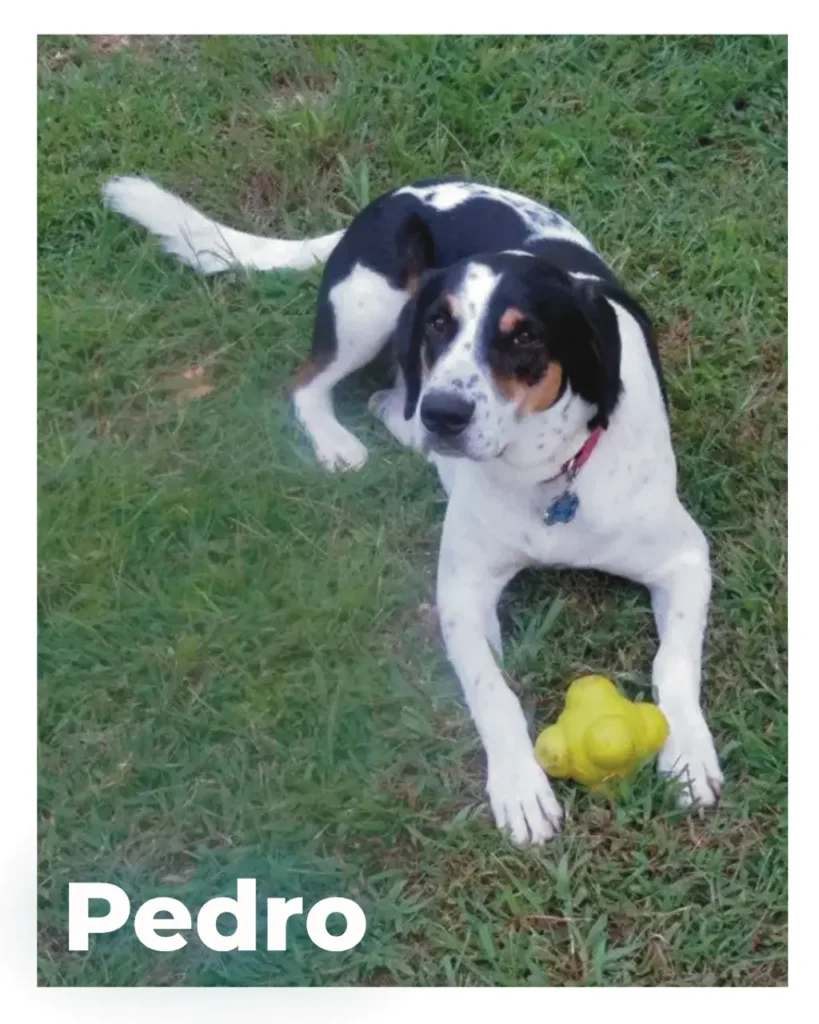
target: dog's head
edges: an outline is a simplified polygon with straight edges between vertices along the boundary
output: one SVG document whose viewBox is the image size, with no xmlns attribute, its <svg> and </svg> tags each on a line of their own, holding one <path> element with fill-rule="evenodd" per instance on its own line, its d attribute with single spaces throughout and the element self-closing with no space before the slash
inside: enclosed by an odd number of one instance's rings
<svg viewBox="0 0 819 1024">
<path fill-rule="evenodd" d="M 406 419 L 419 415 L 425 447 L 449 455 L 459 455 L 478 461 L 493 459 L 521 437 L 532 417 L 546 418 L 565 396 L 578 395 L 591 407 L 589 427 L 606 426 L 620 395 L 620 339 L 616 317 L 597 280 L 578 281 L 540 258 L 512 252 L 470 258 L 443 269 L 435 269 L 431 237 L 420 218 L 412 217 L 399 235 L 398 243 L 405 267 L 405 280 L 412 297 L 403 310 L 394 339 L 407 390 Z"/>
</svg>

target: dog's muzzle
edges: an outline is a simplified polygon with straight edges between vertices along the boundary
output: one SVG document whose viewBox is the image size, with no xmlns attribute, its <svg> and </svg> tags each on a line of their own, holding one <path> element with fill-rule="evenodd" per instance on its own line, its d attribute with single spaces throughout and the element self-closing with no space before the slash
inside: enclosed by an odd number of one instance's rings
<svg viewBox="0 0 819 1024">
<path fill-rule="evenodd" d="M 472 420 L 475 410 L 475 402 L 453 393 L 441 390 L 434 390 L 424 395 L 420 407 L 420 418 L 424 427 L 433 437 L 446 442 L 452 441 L 465 430 Z"/>
</svg>

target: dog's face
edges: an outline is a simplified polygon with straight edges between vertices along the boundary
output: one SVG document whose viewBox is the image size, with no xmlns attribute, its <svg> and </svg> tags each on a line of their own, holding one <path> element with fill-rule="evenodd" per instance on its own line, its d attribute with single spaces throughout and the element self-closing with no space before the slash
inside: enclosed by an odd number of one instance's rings
<svg viewBox="0 0 819 1024">
<path fill-rule="evenodd" d="M 482 462 L 499 456 L 522 435 L 533 417 L 546 418 L 563 397 L 575 393 L 598 409 L 591 423 L 605 426 L 619 394 L 619 336 L 613 311 L 588 282 L 578 283 L 540 259 L 523 254 L 503 253 L 469 259 L 442 270 L 426 269 L 415 277 L 413 300 L 405 307 L 396 334 L 397 351 L 407 384 L 407 419 L 418 414 L 425 448 Z"/>
</svg>

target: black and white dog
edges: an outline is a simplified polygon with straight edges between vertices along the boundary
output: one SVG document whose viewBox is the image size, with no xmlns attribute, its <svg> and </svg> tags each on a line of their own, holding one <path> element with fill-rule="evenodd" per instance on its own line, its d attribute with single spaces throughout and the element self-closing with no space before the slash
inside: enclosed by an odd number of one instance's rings
<svg viewBox="0 0 819 1024">
<path fill-rule="evenodd" d="M 111 180 L 103 189 L 107 204 L 157 235 L 165 249 L 206 275 L 237 266 L 261 270 L 303 268 L 327 260 L 319 293 L 312 352 L 294 391 L 295 412 L 323 465 L 330 469 L 362 467 L 367 449 L 334 417 L 332 388 L 393 341 L 399 368 L 394 388 L 373 395 L 369 407 L 401 444 L 420 450 L 435 464 L 449 497 L 440 552 L 436 601 L 446 647 L 487 753 L 487 790 L 495 820 L 518 843 L 547 841 L 560 827 L 562 810 L 534 755 L 523 712 L 497 664 L 502 644 L 495 606 L 504 587 L 526 565 L 590 567 L 638 581 L 650 589 L 660 642 L 653 666 L 653 692 L 671 727 L 658 769 L 681 780 L 682 804 L 713 805 L 720 793 L 723 775 L 700 704 L 701 659 L 711 586 L 707 540 L 679 500 L 662 374 L 647 315 L 625 292 L 587 239 L 559 214 L 519 194 L 461 181 L 429 181 L 393 190 L 364 209 L 344 231 L 309 240 L 287 241 L 256 237 L 217 224 L 147 179 L 128 177 Z"/>
</svg>

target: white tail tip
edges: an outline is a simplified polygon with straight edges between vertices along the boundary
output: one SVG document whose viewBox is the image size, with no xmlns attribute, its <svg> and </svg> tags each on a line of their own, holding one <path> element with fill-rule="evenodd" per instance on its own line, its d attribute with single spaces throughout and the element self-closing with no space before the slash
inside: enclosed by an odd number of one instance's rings
<svg viewBox="0 0 819 1024">
<path fill-rule="evenodd" d="M 107 181 L 102 190 L 106 206 L 138 223 L 158 238 L 163 249 L 203 274 L 214 274 L 237 266 L 259 270 L 290 269 L 307 269 L 315 264 L 324 262 L 343 236 L 344 230 L 316 238 L 301 240 L 283 240 L 256 236 L 227 227 L 209 218 L 176 196 L 144 177 L 124 176 Z"/>
</svg>

